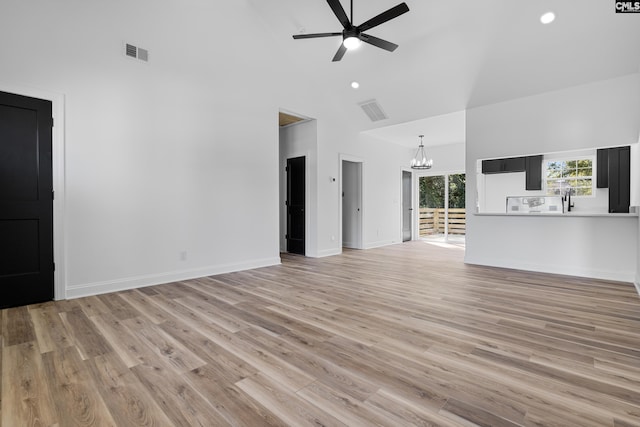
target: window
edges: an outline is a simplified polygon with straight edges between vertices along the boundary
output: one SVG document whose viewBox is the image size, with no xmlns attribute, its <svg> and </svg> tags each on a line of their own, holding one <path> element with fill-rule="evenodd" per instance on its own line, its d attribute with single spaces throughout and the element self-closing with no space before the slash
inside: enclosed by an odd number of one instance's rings
<svg viewBox="0 0 640 427">
<path fill-rule="evenodd" d="M 546 161 L 546 175 L 545 182 L 547 195 L 563 195 L 570 189 L 572 196 L 594 196 L 593 165 L 594 161 L 593 158 L 581 158 L 579 159 L 570 159 L 550 160 Z"/>
</svg>

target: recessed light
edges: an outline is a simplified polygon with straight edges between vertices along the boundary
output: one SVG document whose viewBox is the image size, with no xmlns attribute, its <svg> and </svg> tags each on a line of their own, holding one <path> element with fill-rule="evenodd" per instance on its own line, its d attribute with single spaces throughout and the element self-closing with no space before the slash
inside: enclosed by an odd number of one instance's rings
<svg viewBox="0 0 640 427">
<path fill-rule="evenodd" d="M 554 13 L 550 11 L 544 14 L 540 17 L 540 22 L 545 25 L 548 24 L 552 23 L 555 19 L 555 13 Z"/>
<path fill-rule="evenodd" d="M 351 81 L 351 87 L 354 89 L 358 89 L 360 85 L 357 81 L 353 81 L 352 83 Z"/>
</svg>

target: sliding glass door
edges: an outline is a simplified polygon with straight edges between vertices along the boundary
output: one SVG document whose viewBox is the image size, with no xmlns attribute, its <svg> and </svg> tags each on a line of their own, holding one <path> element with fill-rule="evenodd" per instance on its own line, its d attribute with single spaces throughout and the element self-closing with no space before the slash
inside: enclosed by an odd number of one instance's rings
<svg viewBox="0 0 640 427">
<path fill-rule="evenodd" d="M 464 236 L 466 228 L 465 193 L 466 182 L 464 173 L 419 177 L 419 234 L 421 238 L 438 238 L 448 240 L 450 236 Z"/>
<path fill-rule="evenodd" d="M 433 237 L 444 236 L 444 224 L 445 220 L 444 213 L 446 192 L 445 189 L 445 176 L 424 176 L 419 178 L 419 196 L 420 200 L 419 207 L 419 222 L 420 237 Z"/>
</svg>

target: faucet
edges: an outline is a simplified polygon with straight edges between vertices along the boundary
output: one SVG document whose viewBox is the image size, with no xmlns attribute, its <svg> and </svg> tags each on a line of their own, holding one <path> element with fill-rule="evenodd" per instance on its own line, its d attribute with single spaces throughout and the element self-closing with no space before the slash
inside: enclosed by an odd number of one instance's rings
<svg viewBox="0 0 640 427">
<path fill-rule="evenodd" d="M 571 187 L 568 187 L 562 200 L 567 202 L 567 212 L 571 212 L 571 208 L 574 206 L 571 201 Z"/>
</svg>

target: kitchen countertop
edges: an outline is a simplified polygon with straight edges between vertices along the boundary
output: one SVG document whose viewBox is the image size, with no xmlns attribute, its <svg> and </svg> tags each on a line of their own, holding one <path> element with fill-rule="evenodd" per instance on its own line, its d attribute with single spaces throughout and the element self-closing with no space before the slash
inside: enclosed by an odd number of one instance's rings
<svg viewBox="0 0 640 427">
<path fill-rule="evenodd" d="M 596 212 L 589 212 L 571 211 L 573 212 L 561 213 L 509 213 L 511 214 L 503 213 L 473 213 L 477 216 L 504 216 L 515 217 L 519 216 L 534 217 L 592 217 L 615 218 L 638 218 L 638 212 L 628 213 L 618 213 Z"/>
</svg>

